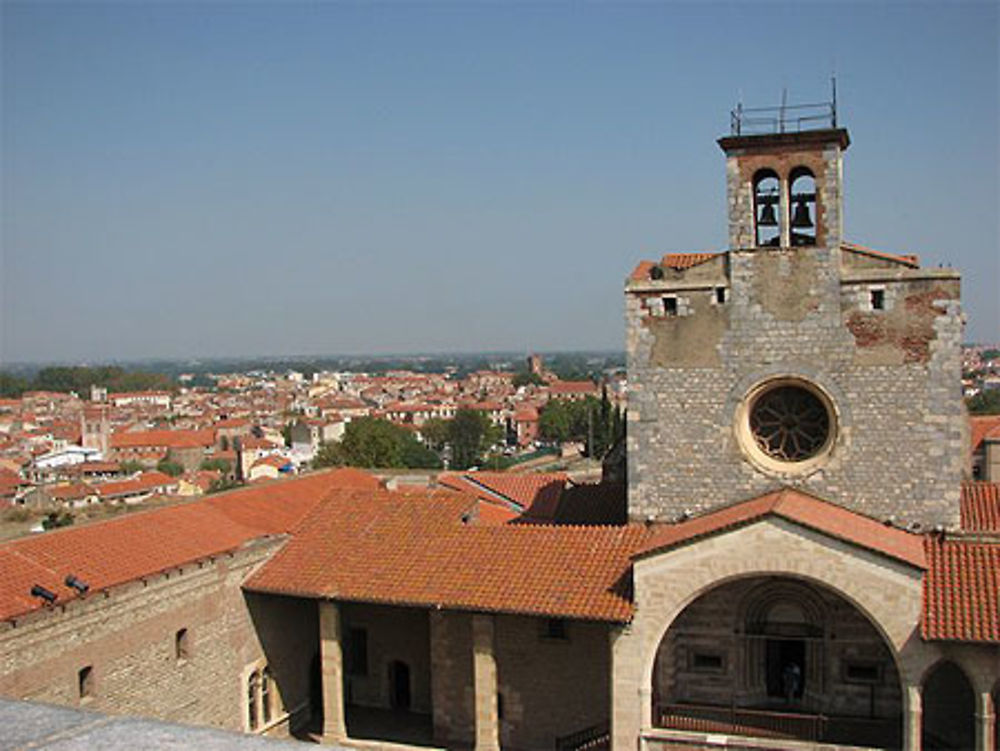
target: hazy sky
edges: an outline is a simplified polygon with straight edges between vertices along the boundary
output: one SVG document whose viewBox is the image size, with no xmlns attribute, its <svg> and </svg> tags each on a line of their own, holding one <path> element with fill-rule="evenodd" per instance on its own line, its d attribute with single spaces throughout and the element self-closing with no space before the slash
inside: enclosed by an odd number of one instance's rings
<svg viewBox="0 0 1000 751">
<path fill-rule="evenodd" d="M 725 248 L 724 158 L 714 139 L 728 132 L 729 112 L 740 96 L 747 105 L 777 105 L 786 87 L 790 102 L 823 101 L 836 70 L 841 118 L 854 140 L 845 158 L 847 239 L 890 252 L 918 253 L 926 265 L 951 264 L 962 271 L 968 340 L 1000 340 L 998 3 L 888 3 L 300 3 L 2 2 L 2 256 L 0 267 L 0 362 L 223 355 L 623 348 L 623 281 L 638 260 L 668 252 Z"/>
</svg>

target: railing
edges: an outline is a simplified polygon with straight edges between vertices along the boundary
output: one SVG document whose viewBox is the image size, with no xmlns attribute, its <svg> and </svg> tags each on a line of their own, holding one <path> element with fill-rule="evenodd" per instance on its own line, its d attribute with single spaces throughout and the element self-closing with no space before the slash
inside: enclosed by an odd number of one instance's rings
<svg viewBox="0 0 1000 751">
<path fill-rule="evenodd" d="M 671 729 L 697 732 L 720 733 L 771 738 L 781 738 L 817 741 L 823 737 L 827 719 L 824 715 L 783 712 L 708 705 L 678 704 L 674 705 L 660 705 L 657 712 L 660 727 Z"/>
<path fill-rule="evenodd" d="M 831 101 L 812 104 L 790 105 L 785 104 L 786 92 L 782 92 L 782 104 L 778 107 L 746 108 L 740 103 L 731 113 L 731 132 L 734 136 L 774 133 L 798 132 L 806 130 L 837 128 L 837 110 L 836 79 L 831 79 Z"/>
<path fill-rule="evenodd" d="M 608 721 L 571 734 L 557 738 L 555 746 L 557 751 L 592 751 L 599 748 L 607 748 L 610 744 L 610 727 Z"/>
</svg>

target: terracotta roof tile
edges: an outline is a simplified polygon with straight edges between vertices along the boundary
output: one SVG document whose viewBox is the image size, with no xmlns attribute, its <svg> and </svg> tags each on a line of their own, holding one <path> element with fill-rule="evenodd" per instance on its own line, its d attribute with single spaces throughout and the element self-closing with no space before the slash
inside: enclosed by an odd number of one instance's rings
<svg viewBox="0 0 1000 751">
<path fill-rule="evenodd" d="M 210 429 L 203 430 L 157 430 L 113 433 L 110 438 L 111 448 L 151 447 L 186 448 L 212 446 L 215 441 L 214 431 Z"/>
<path fill-rule="evenodd" d="M 446 487 L 471 494 L 486 501 L 500 501 L 513 506 L 536 520 L 550 520 L 554 518 L 562 492 L 566 485 L 567 477 L 565 473 L 508 473 L 483 471 L 462 473 L 444 473 L 438 476 L 438 482 Z"/>
<path fill-rule="evenodd" d="M 771 515 L 778 516 L 845 541 L 903 561 L 919 568 L 924 568 L 926 564 L 921 537 L 902 530 L 889 527 L 873 519 L 790 488 L 787 488 L 731 505 L 679 523 L 658 526 L 637 555 L 645 556 L 670 547 L 751 523 Z"/>
<path fill-rule="evenodd" d="M 699 253 L 669 253 L 664 255 L 661 260 L 660 265 L 667 268 L 678 270 L 684 270 L 707 262 L 723 254 L 719 252 Z"/>
<path fill-rule="evenodd" d="M 969 418 L 970 434 L 970 447 L 971 452 L 977 451 L 986 436 L 996 429 L 1000 427 L 1000 415 L 990 415 L 988 416 L 972 416 Z"/>
<path fill-rule="evenodd" d="M 857 244 L 845 242 L 841 244 L 842 249 L 880 259 L 892 261 L 897 263 L 915 268 L 919 268 L 919 258 L 915 255 L 903 255 L 893 254 L 873 249 Z"/>
<path fill-rule="evenodd" d="M 928 537 L 925 542 L 929 569 L 924 577 L 921 633 L 924 638 L 930 640 L 956 640 L 1000 643 L 1000 544 L 959 540 L 944 540 Z"/>
<path fill-rule="evenodd" d="M 40 601 L 29 594 L 33 584 L 41 584 L 58 595 L 60 603 L 74 598 L 76 594 L 62 583 L 70 572 L 89 584 L 94 592 L 213 555 L 232 550 L 257 537 L 290 532 L 332 487 L 377 487 L 377 479 L 356 470 L 334 470 L 283 482 L 273 482 L 262 488 L 240 489 L 175 506 L 134 513 L 90 525 L 64 528 L 0 545 L 0 620 L 7 620 L 41 608 Z"/>
<path fill-rule="evenodd" d="M 491 526 L 462 523 L 476 501 L 470 496 L 442 490 L 424 491 L 333 492 L 299 526 L 293 539 L 245 583 L 246 589 L 310 597 L 455 609 L 544 615 L 617 622 L 627 621 L 632 612 L 627 585 L 630 558 L 647 531 L 642 527 L 559 527 L 539 525 Z"/>
<path fill-rule="evenodd" d="M 961 529 L 970 532 L 977 532 L 1000 533 L 1000 483 L 992 483 L 979 482 L 963 484 L 961 498 Z"/>
</svg>

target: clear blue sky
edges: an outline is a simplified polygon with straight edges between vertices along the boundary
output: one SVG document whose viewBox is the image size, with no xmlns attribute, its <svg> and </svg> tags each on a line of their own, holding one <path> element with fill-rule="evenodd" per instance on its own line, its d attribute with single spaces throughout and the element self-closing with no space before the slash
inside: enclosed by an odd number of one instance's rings
<svg viewBox="0 0 1000 751">
<path fill-rule="evenodd" d="M 623 348 L 623 280 L 640 258 L 725 247 L 724 160 L 714 140 L 728 130 L 728 113 L 740 95 L 747 105 L 778 105 L 784 86 L 791 101 L 822 101 L 837 70 L 841 118 L 854 140 L 845 160 L 847 239 L 891 252 L 918 253 L 927 265 L 950 264 L 963 271 L 968 340 L 1000 340 L 998 4 L 994 2 L 890 3 L 295 3 L 2 3 L 2 234 L 0 362 L 221 355 Z"/>
</svg>

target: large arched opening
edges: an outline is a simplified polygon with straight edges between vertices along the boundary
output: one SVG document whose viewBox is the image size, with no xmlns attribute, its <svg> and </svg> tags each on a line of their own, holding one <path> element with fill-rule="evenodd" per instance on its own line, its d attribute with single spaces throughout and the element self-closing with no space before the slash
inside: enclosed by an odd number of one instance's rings
<svg viewBox="0 0 1000 751">
<path fill-rule="evenodd" d="M 902 736 L 903 695 L 892 649 L 865 614 L 847 599 L 826 586 L 787 576 L 756 576 L 727 581 L 695 598 L 673 621 L 660 642 L 652 675 L 653 724 L 661 728 L 899 748 Z"/>
<path fill-rule="evenodd" d="M 922 751 L 944 751 L 954 749 L 972 749 L 975 744 L 975 692 L 967 677 L 960 667 L 951 661 L 941 661 L 926 674 L 922 687 Z"/>
</svg>

